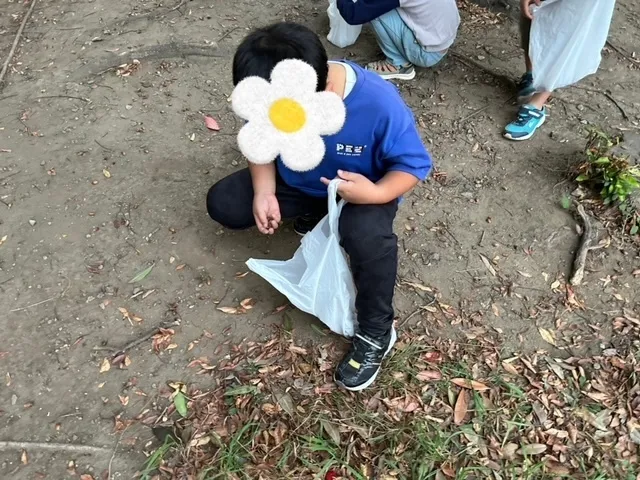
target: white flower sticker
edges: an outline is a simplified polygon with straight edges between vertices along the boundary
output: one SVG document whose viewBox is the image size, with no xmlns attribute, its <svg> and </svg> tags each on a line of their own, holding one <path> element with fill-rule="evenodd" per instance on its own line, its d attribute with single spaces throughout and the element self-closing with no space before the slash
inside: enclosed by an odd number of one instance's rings
<svg viewBox="0 0 640 480">
<path fill-rule="evenodd" d="M 331 135 L 340 131 L 346 119 L 346 108 L 341 98 L 336 93 L 325 91 L 317 92 L 317 75 L 313 67 L 303 61 L 296 59 L 286 59 L 277 64 L 271 74 L 271 83 L 259 77 L 247 77 L 237 84 L 231 96 L 233 111 L 247 122 L 238 133 L 238 145 L 243 155 L 250 161 L 256 164 L 266 164 L 272 162 L 279 155 L 285 165 L 293 171 L 309 171 L 318 166 L 324 157 L 325 147 L 322 135 Z"/>
</svg>

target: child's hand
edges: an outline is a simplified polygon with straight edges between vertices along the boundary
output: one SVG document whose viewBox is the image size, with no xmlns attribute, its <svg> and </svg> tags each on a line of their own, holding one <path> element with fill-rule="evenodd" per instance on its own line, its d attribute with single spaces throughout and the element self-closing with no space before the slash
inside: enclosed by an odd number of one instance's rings
<svg viewBox="0 0 640 480">
<path fill-rule="evenodd" d="M 338 194 L 345 200 L 350 203 L 359 204 L 375 204 L 380 203 L 380 189 L 377 185 L 361 174 L 346 172 L 338 169 L 338 178 L 344 180 L 338 186 Z M 327 187 L 331 181 L 323 176 L 321 180 Z"/>
<path fill-rule="evenodd" d="M 524 16 L 530 20 L 534 19 L 533 18 L 533 15 L 530 8 L 532 4 L 536 4 L 534 5 L 539 6 L 541 5 L 541 0 L 521 0 L 521 11 Z"/>
<path fill-rule="evenodd" d="M 279 226 L 281 221 L 281 215 L 278 201 L 275 195 L 271 193 L 261 194 L 254 194 L 253 207 L 253 213 L 257 228 L 261 233 L 269 235 L 273 234 Z"/>
</svg>

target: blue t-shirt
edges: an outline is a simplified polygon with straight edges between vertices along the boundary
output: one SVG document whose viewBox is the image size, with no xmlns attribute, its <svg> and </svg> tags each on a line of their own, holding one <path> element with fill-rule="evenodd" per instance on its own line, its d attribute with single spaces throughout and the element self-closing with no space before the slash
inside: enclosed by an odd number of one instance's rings
<svg viewBox="0 0 640 480">
<path fill-rule="evenodd" d="M 341 131 L 334 135 L 324 137 L 326 151 L 324 159 L 315 169 L 305 172 L 298 172 L 288 169 L 278 157 L 278 171 L 285 183 L 311 196 L 320 197 L 327 195 L 327 187 L 320 181 L 320 177 L 335 178 L 338 170 L 361 174 L 376 183 L 388 172 L 393 171 L 407 172 L 424 181 L 432 167 L 432 160 L 423 143 L 417 130 L 413 114 L 401 97 L 394 85 L 350 62 L 358 78 L 351 92 L 344 100 L 346 107 L 346 121 Z"/>
</svg>

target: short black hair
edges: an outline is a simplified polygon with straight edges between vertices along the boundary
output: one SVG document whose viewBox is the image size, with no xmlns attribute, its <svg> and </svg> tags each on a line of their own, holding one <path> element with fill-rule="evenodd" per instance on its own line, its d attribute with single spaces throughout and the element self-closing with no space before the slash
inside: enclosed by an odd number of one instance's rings
<svg viewBox="0 0 640 480">
<path fill-rule="evenodd" d="M 233 84 L 237 85 L 240 81 L 249 76 L 257 76 L 269 80 L 271 72 L 277 63 L 285 59 L 300 59 L 311 65 L 317 73 L 318 79 L 317 91 L 321 91 L 326 88 L 328 71 L 328 59 L 326 51 L 317 34 L 305 26 L 294 23 L 281 22 L 255 30 L 244 39 L 236 51 L 233 62 Z"/>
</svg>

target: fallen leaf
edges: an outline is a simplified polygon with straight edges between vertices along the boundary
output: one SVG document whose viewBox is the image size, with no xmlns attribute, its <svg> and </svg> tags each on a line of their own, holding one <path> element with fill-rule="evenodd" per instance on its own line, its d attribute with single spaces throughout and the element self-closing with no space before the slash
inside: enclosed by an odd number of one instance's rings
<svg viewBox="0 0 640 480">
<path fill-rule="evenodd" d="M 467 413 L 468 405 L 468 396 L 466 390 L 462 389 L 459 394 L 455 404 L 454 411 L 454 423 L 457 425 L 461 425 L 464 421 L 464 419 Z"/>
<path fill-rule="evenodd" d="M 321 420 L 321 425 L 325 431 L 336 445 L 339 446 L 341 442 L 340 433 L 338 427 L 334 424 L 330 422 L 325 420 Z"/>
<path fill-rule="evenodd" d="M 0 246 L 2 246 L 4 244 L 8 237 L 9 236 L 5 235 L 4 236 L 0 238 Z"/>
<path fill-rule="evenodd" d="M 218 122 L 213 118 L 207 115 L 203 118 L 205 119 L 205 124 L 208 129 L 214 131 L 219 131 L 220 129 Z"/>
<path fill-rule="evenodd" d="M 293 345 L 290 345 L 289 350 L 294 353 L 302 355 L 307 355 L 308 353 L 309 352 L 305 349 L 304 348 Z"/>
<path fill-rule="evenodd" d="M 186 265 L 187 264 L 181 264 L 176 267 L 176 271 L 180 271 L 184 269 Z"/>
<path fill-rule="evenodd" d="M 156 264 L 152 264 L 152 265 L 140 272 L 135 276 L 128 282 L 129 284 L 141 282 L 143 280 L 150 274 L 155 265 Z"/>
<path fill-rule="evenodd" d="M 111 173 L 106 169 L 103 169 L 103 174 L 106 178 L 110 178 L 111 177 Z"/>
<path fill-rule="evenodd" d="M 126 396 L 119 395 L 119 399 L 121 403 L 123 406 L 127 406 L 129 402 L 129 398 L 130 397 Z"/>
<path fill-rule="evenodd" d="M 525 456 L 538 455 L 544 453 L 547 449 L 547 445 L 535 443 L 535 444 L 524 445 L 519 449 L 518 449 L 516 453 Z"/>
<path fill-rule="evenodd" d="M 538 329 L 540 334 L 545 341 L 550 344 L 555 346 L 557 345 L 556 340 L 556 336 L 554 331 L 540 327 Z"/>
<path fill-rule="evenodd" d="M 110 361 L 106 358 L 102 361 L 100 369 L 100 373 L 104 373 L 109 371 L 111 367 L 111 365 Z"/>
<path fill-rule="evenodd" d="M 485 266 L 493 276 L 497 276 L 497 273 L 495 269 L 491 264 L 491 263 L 487 257 L 482 254 L 479 254 L 480 257 L 482 261 Z"/>
<path fill-rule="evenodd" d="M 80 476 L 80 480 L 94 480 L 94 477 L 92 475 L 88 474 L 84 474 Z"/>
<path fill-rule="evenodd" d="M 510 363 L 503 361 L 502 364 L 503 369 L 507 372 L 514 375 L 519 375 L 519 373 L 515 366 Z"/>
<path fill-rule="evenodd" d="M 419 381 L 423 382 L 440 380 L 442 379 L 442 375 L 439 371 L 435 371 L 425 370 L 418 373 L 415 378 Z"/>
<path fill-rule="evenodd" d="M 533 277 L 529 274 L 525 272 L 521 271 L 518 270 L 517 272 L 522 276 L 526 278 L 530 278 Z"/>
<path fill-rule="evenodd" d="M 241 307 L 245 309 L 246 310 L 248 310 L 252 309 L 256 302 L 254 299 L 250 298 L 246 298 L 240 302 Z"/>
<path fill-rule="evenodd" d="M 186 396 L 181 392 L 183 391 L 177 390 L 173 399 L 176 410 L 182 417 L 186 417 L 188 413 L 187 402 Z"/>
<path fill-rule="evenodd" d="M 632 273 L 633 276 L 635 277 L 640 276 L 640 268 L 635 270 Z"/>
<path fill-rule="evenodd" d="M 489 390 L 489 387 L 482 383 L 472 380 L 460 378 L 456 378 L 451 380 L 452 383 L 460 387 L 470 389 L 477 391 L 484 391 Z"/>
<path fill-rule="evenodd" d="M 499 307 L 495 304 L 496 303 L 492 304 L 492 311 L 495 317 L 500 317 Z"/>
<path fill-rule="evenodd" d="M 403 284 L 424 292 L 433 292 L 433 289 L 429 287 L 425 286 L 421 284 L 410 282 L 404 282 L 401 284 Z"/>
<path fill-rule="evenodd" d="M 551 289 L 558 289 L 560 286 L 560 282 L 558 279 L 551 284 Z"/>
<path fill-rule="evenodd" d="M 23 465 L 27 465 L 28 463 L 28 458 L 26 450 L 22 450 L 21 459 L 21 461 Z"/>
<path fill-rule="evenodd" d="M 234 307 L 218 307 L 217 310 L 227 314 L 237 314 L 239 313 L 238 308 Z"/>
<path fill-rule="evenodd" d="M 285 392 L 284 393 L 277 391 L 273 393 L 277 402 L 282 409 L 288 414 L 292 417 L 294 417 L 294 406 L 292 398 L 290 394 Z"/>
</svg>

